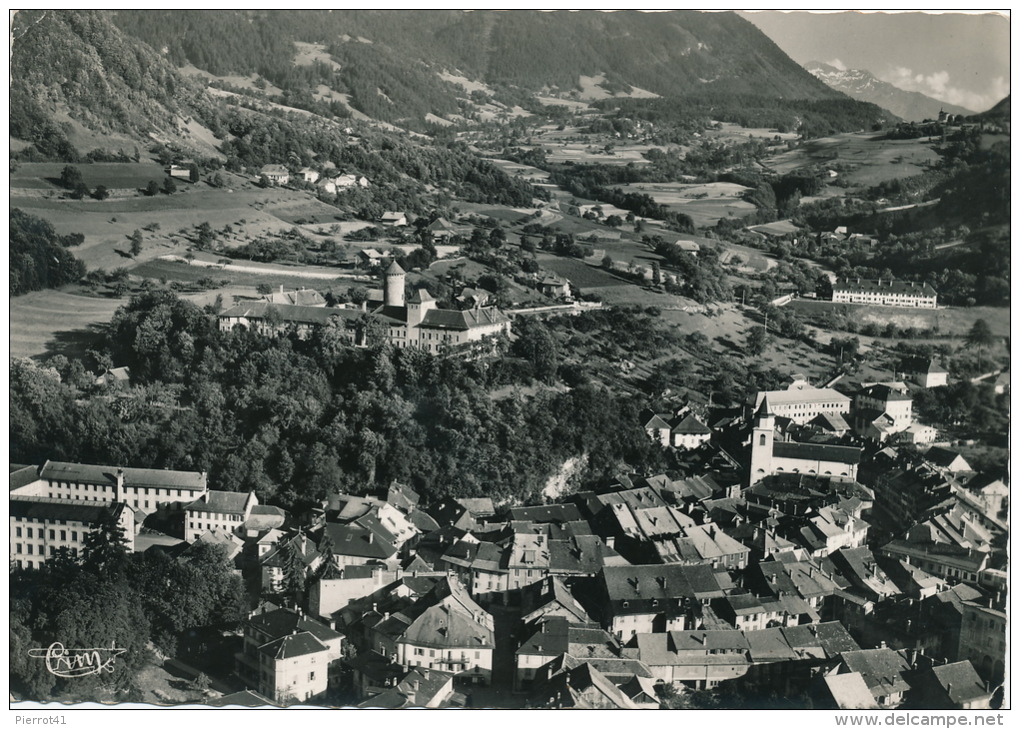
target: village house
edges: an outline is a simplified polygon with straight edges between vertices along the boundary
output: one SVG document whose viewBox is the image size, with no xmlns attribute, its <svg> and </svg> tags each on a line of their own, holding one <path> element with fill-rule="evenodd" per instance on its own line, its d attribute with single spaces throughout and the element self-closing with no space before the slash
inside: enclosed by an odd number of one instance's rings
<svg viewBox="0 0 1020 729">
<path fill-rule="evenodd" d="M 380 223 L 387 227 L 402 227 L 408 225 L 408 221 L 405 213 L 393 211 L 385 211 L 380 218 Z"/>
<path fill-rule="evenodd" d="M 597 602 L 588 605 L 589 613 L 598 618 L 603 626 L 619 639 L 626 641 L 636 634 L 686 629 L 692 625 L 700 612 L 701 605 L 724 594 L 711 567 L 707 565 L 669 565 L 606 566 L 598 575 L 596 585 Z"/>
<path fill-rule="evenodd" d="M 912 680 L 912 705 L 937 710 L 977 710 L 990 708 L 992 695 L 987 684 L 977 673 L 970 661 L 961 661 L 942 665 L 935 665 Z"/>
<path fill-rule="evenodd" d="M 740 678 L 750 669 L 749 648 L 745 634 L 741 631 L 729 629 L 725 630 L 673 630 L 655 633 L 640 633 L 635 636 L 638 658 L 650 668 L 656 680 L 677 686 L 684 685 L 694 689 L 715 688 L 720 682 Z"/>
<path fill-rule="evenodd" d="M 235 655 L 235 670 L 239 678 L 249 687 L 278 703 L 302 702 L 322 696 L 330 686 L 331 669 L 341 657 L 343 636 L 323 624 L 304 615 L 299 611 L 284 608 L 250 615 L 243 625 L 243 650 Z"/>
<path fill-rule="evenodd" d="M 9 506 L 10 563 L 19 568 L 32 569 L 42 567 L 44 562 L 55 555 L 62 549 L 66 549 L 71 557 L 79 557 L 87 535 L 109 522 L 116 523 L 123 531 L 127 549 L 133 552 L 136 532 L 135 512 L 124 503 L 97 503 L 33 496 L 11 495 Z"/>
<path fill-rule="evenodd" d="M 907 391 L 906 386 L 901 383 L 876 383 L 863 388 L 854 397 L 854 419 L 855 431 L 862 437 L 869 438 L 882 442 L 890 436 L 906 429 L 913 422 L 912 398 Z"/>
<path fill-rule="evenodd" d="M 144 514 L 151 514 L 161 507 L 172 506 L 178 508 L 198 498 L 207 491 L 207 481 L 205 472 L 200 472 L 129 468 L 51 461 L 47 460 L 38 470 L 37 478 L 26 477 L 22 483 L 11 489 L 11 496 L 32 496 L 79 501 L 101 502 L 109 504 L 123 503 Z"/>
<path fill-rule="evenodd" d="M 868 280 L 856 279 L 855 280 L 838 282 L 833 285 L 832 301 L 838 303 L 860 304 L 933 309 L 937 308 L 937 293 L 928 283 L 902 282 L 889 279 Z"/>
<path fill-rule="evenodd" d="M 895 708 L 903 702 L 906 694 L 911 688 L 905 677 L 912 670 L 909 662 L 899 652 L 886 648 L 845 652 L 841 654 L 839 663 L 832 673 L 839 674 L 855 673 L 860 675 L 880 708 L 889 709 Z"/>
<path fill-rule="evenodd" d="M 285 166 L 277 164 L 267 164 L 260 169 L 259 176 L 267 179 L 271 185 L 286 185 L 290 179 L 290 174 Z"/>
<path fill-rule="evenodd" d="M 948 382 L 948 371 L 933 358 L 910 358 L 903 362 L 901 369 L 903 376 L 911 380 L 923 388 L 931 388 L 945 386 Z"/>
<path fill-rule="evenodd" d="M 491 679 L 494 638 L 492 616 L 471 599 L 466 590 L 455 577 L 444 577 L 427 594 L 399 612 L 386 615 L 371 628 L 373 649 L 384 655 L 390 656 L 403 665 L 445 670 L 455 674 L 460 683 L 487 685 Z"/>
<path fill-rule="evenodd" d="M 313 184 L 320 178 L 320 173 L 312 168 L 304 167 L 298 172 L 298 176 L 303 182 Z"/>
<path fill-rule="evenodd" d="M 622 649 L 620 642 L 596 624 L 573 622 L 564 617 L 550 617 L 539 622 L 530 636 L 524 640 L 515 653 L 514 690 L 519 692 L 528 691 L 538 670 L 554 658 L 567 653 L 581 660 L 599 658 L 620 658 Z"/>
</svg>

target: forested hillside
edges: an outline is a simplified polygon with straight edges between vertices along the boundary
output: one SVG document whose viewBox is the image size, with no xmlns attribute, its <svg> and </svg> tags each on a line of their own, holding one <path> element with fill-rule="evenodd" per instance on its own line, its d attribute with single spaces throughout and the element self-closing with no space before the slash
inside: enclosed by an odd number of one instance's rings
<svg viewBox="0 0 1020 729">
<path fill-rule="evenodd" d="M 54 113 L 64 112 L 89 128 L 99 131 L 128 132 L 146 136 L 151 132 L 174 130 L 178 114 L 189 114 L 205 103 L 200 88 L 183 78 L 171 64 L 145 44 L 122 33 L 99 11 L 33 11 L 18 11 L 12 24 L 11 80 L 11 134 L 22 139 L 41 142 L 46 150 L 57 149 L 64 140 L 60 126 L 52 122 Z"/>
</svg>

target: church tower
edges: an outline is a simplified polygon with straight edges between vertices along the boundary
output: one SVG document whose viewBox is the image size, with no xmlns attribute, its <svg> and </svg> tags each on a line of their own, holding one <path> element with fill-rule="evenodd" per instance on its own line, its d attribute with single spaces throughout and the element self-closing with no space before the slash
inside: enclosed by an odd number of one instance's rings
<svg viewBox="0 0 1020 729">
<path fill-rule="evenodd" d="M 749 470 L 749 485 L 753 485 L 772 473 L 772 459 L 775 430 L 775 417 L 770 408 L 767 396 L 764 397 L 755 417 L 752 433 L 751 452 L 751 458 Z"/>
<path fill-rule="evenodd" d="M 384 273 L 384 306 L 403 307 L 405 304 L 405 272 L 398 264 L 395 259 Z"/>
</svg>

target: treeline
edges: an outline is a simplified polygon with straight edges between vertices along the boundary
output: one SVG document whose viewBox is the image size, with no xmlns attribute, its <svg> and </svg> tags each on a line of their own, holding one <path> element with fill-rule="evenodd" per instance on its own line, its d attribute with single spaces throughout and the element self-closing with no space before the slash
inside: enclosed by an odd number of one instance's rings
<svg viewBox="0 0 1020 729">
<path fill-rule="evenodd" d="M 819 137 L 837 133 L 871 129 L 883 126 L 888 120 L 889 115 L 876 105 L 844 98 L 824 99 L 781 98 L 746 94 L 702 93 L 680 98 L 642 99 L 609 99 L 593 102 L 595 107 L 605 111 L 615 109 L 630 118 L 657 123 L 709 123 L 713 120 L 738 124 L 742 127 L 775 129 L 780 132 L 796 131 L 806 138 Z"/>
<path fill-rule="evenodd" d="M 25 213 L 17 208 L 12 208 L 9 217 L 10 226 L 9 233 L 9 282 L 11 295 L 19 295 L 35 290 L 58 287 L 77 281 L 86 274 L 86 266 L 66 248 L 82 243 L 83 237 L 79 234 L 60 236 L 49 222 Z"/>
<path fill-rule="evenodd" d="M 567 458 L 587 455 L 584 477 L 599 478 L 615 472 L 625 462 L 637 466 L 648 456 L 649 446 L 631 402 L 598 385 L 581 385 L 569 391 L 543 390 L 533 396 L 490 397 L 491 388 L 559 378 L 559 358 L 541 324 L 522 327 L 507 356 L 472 361 L 435 357 L 414 349 L 393 349 L 379 342 L 365 350 L 348 347 L 343 332 L 326 326 L 304 341 L 293 337 L 265 338 L 245 332 L 219 332 L 210 316 L 166 291 L 150 291 L 135 298 L 114 317 L 106 350 L 111 362 L 130 366 L 136 386 L 117 399 L 98 396 L 79 362 L 57 360 L 51 370 L 20 359 L 11 365 L 12 460 L 35 463 L 52 457 L 74 461 L 207 470 L 214 488 L 238 491 L 254 489 L 261 500 L 286 506 L 317 501 L 336 488 L 357 493 L 395 479 L 412 484 L 429 501 L 447 495 L 522 501 L 534 498 Z"/>
</svg>

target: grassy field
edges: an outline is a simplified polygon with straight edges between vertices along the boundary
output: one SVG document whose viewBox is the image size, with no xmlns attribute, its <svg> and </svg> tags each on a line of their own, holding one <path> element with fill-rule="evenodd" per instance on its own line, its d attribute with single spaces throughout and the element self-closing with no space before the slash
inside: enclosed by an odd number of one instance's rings
<svg viewBox="0 0 1020 729">
<path fill-rule="evenodd" d="M 939 158 L 926 138 L 913 140 L 882 140 L 882 133 L 867 133 L 862 134 L 845 134 L 808 141 L 795 149 L 778 154 L 765 162 L 767 167 L 780 174 L 819 164 L 840 164 L 854 166 L 853 171 L 843 174 L 845 180 L 854 186 L 871 186 L 883 181 L 911 176 L 924 172 L 928 164 Z"/>
<path fill-rule="evenodd" d="M 859 324 L 873 323 L 884 326 L 890 322 L 901 328 L 913 327 L 923 329 L 938 327 L 941 333 L 964 337 L 979 318 L 987 322 L 993 333 L 999 336 L 1010 336 L 1010 309 L 1002 307 L 942 308 L 932 310 L 864 305 L 852 305 L 798 298 L 788 305 L 808 317 L 813 318 L 827 311 L 849 310 Z"/>
<path fill-rule="evenodd" d="M 591 266 L 577 259 L 551 256 L 541 256 L 539 260 L 540 266 L 545 270 L 554 272 L 558 276 L 569 279 L 574 286 L 586 293 L 590 289 L 633 285 L 629 282 L 597 267 Z"/>
<path fill-rule="evenodd" d="M 691 217 L 695 225 L 701 227 L 712 227 L 723 217 L 743 217 L 755 211 L 754 205 L 741 199 L 742 194 L 749 189 L 738 184 L 718 182 L 707 184 L 663 183 L 642 183 L 620 187 L 626 192 L 649 194 L 657 203 L 667 206 L 671 210 L 681 212 Z"/>
<path fill-rule="evenodd" d="M 86 185 L 93 189 L 100 184 L 110 188 L 144 188 L 152 179 L 161 184 L 166 177 L 165 168 L 153 163 L 143 162 L 141 163 L 96 163 L 75 165 L 81 172 Z M 22 187 L 36 189 L 56 188 L 65 163 L 21 163 L 15 171 L 10 174 L 10 183 L 13 188 Z M 191 183 L 178 180 L 178 186 L 185 186 Z"/>
<path fill-rule="evenodd" d="M 84 297 L 57 291 L 37 291 L 10 299 L 10 355 L 17 357 L 32 357 L 41 355 L 62 353 L 69 356 L 82 356 L 90 348 L 95 346 L 99 336 L 97 325 L 107 323 L 116 309 L 125 302 L 119 299 L 108 299 Z"/>
</svg>

